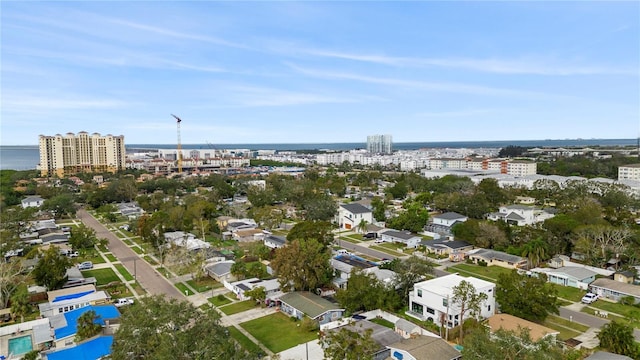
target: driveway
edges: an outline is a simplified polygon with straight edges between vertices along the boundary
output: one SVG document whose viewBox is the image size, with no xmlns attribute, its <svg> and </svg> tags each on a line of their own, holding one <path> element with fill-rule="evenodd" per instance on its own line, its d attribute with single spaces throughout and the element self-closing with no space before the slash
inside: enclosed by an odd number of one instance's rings
<svg viewBox="0 0 640 360">
<path fill-rule="evenodd" d="M 185 300 L 184 295 L 150 265 L 146 262 L 135 252 L 84 209 L 79 209 L 76 215 L 85 225 L 95 230 L 97 238 L 104 238 L 108 240 L 108 247 L 110 251 L 125 267 L 131 274 L 135 276 L 138 282 L 149 294 L 156 295 L 160 295 L 180 300 Z"/>
</svg>

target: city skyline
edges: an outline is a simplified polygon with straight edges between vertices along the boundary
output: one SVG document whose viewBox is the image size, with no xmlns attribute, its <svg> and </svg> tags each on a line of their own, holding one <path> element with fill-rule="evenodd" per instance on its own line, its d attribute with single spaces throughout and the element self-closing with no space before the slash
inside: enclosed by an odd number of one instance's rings
<svg viewBox="0 0 640 360">
<path fill-rule="evenodd" d="M 225 143 L 328 143 L 365 142 L 368 134 L 392 134 L 394 142 L 525 140 L 576 138 L 636 138 L 640 127 L 640 6 L 639 2 L 260 2 L 162 2 L 119 2 L 117 8 L 101 2 L 6 2 L 2 4 L 1 145 L 37 144 L 38 136 L 81 132 L 124 135 L 129 144 L 176 143 L 175 113 L 182 118 L 181 137 L 184 144 Z"/>
</svg>

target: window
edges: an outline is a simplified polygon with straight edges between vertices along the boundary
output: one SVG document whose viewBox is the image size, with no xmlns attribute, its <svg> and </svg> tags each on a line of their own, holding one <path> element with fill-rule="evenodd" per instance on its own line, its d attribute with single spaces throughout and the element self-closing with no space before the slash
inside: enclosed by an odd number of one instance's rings
<svg viewBox="0 0 640 360">
<path fill-rule="evenodd" d="M 412 302 L 411 305 L 411 311 L 422 315 L 423 313 L 423 305 L 416 303 Z"/>
<path fill-rule="evenodd" d="M 435 310 L 431 308 L 427 307 L 426 312 L 427 310 L 427 313 L 434 315 L 435 315 Z"/>
<path fill-rule="evenodd" d="M 447 307 L 448 305 L 448 300 L 447 298 L 443 298 L 443 299 L 442 303 L 444 307 Z"/>
<path fill-rule="evenodd" d="M 488 305 L 487 308 L 488 311 L 491 311 L 491 305 Z"/>
<path fill-rule="evenodd" d="M 422 290 L 420 289 L 417 290 L 417 295 L 418 297 L 422 297 Z"/>
</svg>

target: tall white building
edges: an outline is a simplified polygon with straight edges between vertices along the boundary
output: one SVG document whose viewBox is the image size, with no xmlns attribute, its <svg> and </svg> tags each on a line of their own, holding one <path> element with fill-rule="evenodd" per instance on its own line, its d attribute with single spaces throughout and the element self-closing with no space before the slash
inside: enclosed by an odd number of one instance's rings
<svg viewBox="0 0 640 360">
<path fill-rule="evenodd" d="M 82 172 L 116 172 L 125 169 L 126 159 L 124 136 L 116 136 L 110 135 L 102 136 L 97 133 L 89 134 L 83 131 L 77 134 L 69 133 L 64 135 L 47 136 L 39 135 L 39 146 L 40 162 L 38 166 L 42 176 L 61 176 Z"/>
<path fill-rule="evenodd" d="M 367 137 L 367 152 L 375 154 L 392 154 L 392 135 L 371 135 Z"/>
<path fill-rule="evenodd" d="M 640 164 L 631 164 L 627 165 L 621 166 L 618 169 L 618 180 L 640 180 Z"/>
</svg>

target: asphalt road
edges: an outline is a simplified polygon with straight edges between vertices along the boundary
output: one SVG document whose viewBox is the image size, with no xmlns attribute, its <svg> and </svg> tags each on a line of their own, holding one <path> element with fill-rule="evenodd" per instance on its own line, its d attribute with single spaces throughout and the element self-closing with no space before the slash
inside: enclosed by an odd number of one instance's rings
<svg viewBox="0 0 640 360">
<path fill-rule="evenodd" d="M 99 222 L 90 214 L 85 209 L 79 209 L 76 215 L 85 225 L 95 230 L 97 238 L 104 238 L 108 240 L 108 247 L 111 252 L 125 267 L 131 274 L 135 276 L 138 282 L 149 294 L 166 296 L 167 297 L 181 300 L 185 300 L 185 296 L 159 273 L 151 266 L 142 259 L 120 239 Z"/>
<path fill-rule="evenodd" d="M 387 259 L 392 260 L 398 257 L 384 252 L 379 251 L 355 244 L 350 242 L 339 239 L 337 239 L 338 245 L 343 248 L 348 250 L 352 250 L 356 252 L 378 258 L 383 259 Z"/>
<path fill-rule="evenodd" d="M 574 321 L 588 326 L 594 328 L 601 328 L 605 324 L 611 321 L 606 319 L 596 317 L 585 313 L 575 311 L 560 307 L 560 317 Z M 634 336 L 636 340 L 640 342 L 640 329 L 634 329 Z"/>
</svg>

